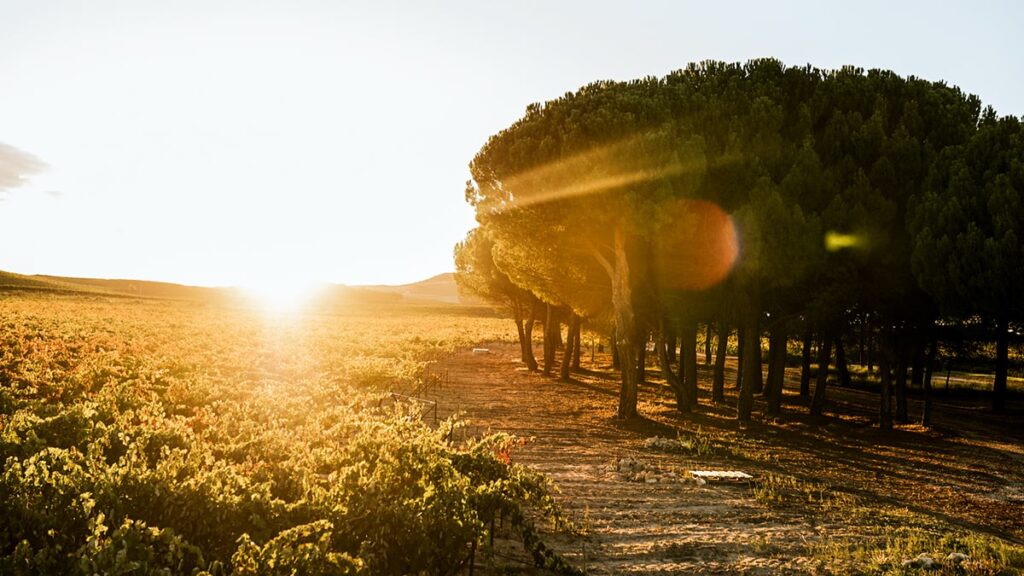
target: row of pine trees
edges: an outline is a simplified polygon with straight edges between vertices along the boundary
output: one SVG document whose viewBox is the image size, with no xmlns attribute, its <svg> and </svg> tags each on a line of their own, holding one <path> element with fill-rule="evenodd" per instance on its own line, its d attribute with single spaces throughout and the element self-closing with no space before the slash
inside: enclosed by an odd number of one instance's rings
<svg viewBox="0 0 1024 576">
<path fill-rule="evenodd" d="M 766 58 L 742 64 L 703 62 L 667 75 L 626 82 L 596 82 L 552 101 L 529 106 L 523 118 L 489 139 L 471 163 L 465 198 L 475 209 L 479 224 L 456 249 L 457 280 L 463 289 L 508 307 L 518 327 L 524 362 L 537 370 L 532 344 L 535 323 L 545 325 L 543 370 L 552 371 L 563 322 L 568 328 L 561 377 L 578 365 L 581 324 L 610 335 L 621 380 L 618 417 L 637 416 L 637 393 L 651 354 L 674 392 L 679 410 L 688 412 L 698 404 L 696 345 L 698 330 L 717 334 L 711 400 L 724 402 L 724 364 L 729 334 L 735 332 L 740 361 L 737 416 L 749 421 L 756 393 L 764 394 L 768 416 L 781 412 L 784 372 L 791 344 L 801 352 L 801 394 L 809 395 L 812 414 L 825 410 L 829 370 L 812 371 L 812 350 L 819 366 L 835 365 L 840 379 L 849 380 L 845 341 L 867 342 L 878 358 L 880 426 L 892 427 L 894 390 L 897 419 L 907 420 L 907 378 L 928 390 L 939 348 L 966 339 L 995 343 L 992 409 L 1006 409 L 1009 348 L 1024 313 L 1024 129 L 1017 117 L 1002 117 L 956 87 L 879 70 L 790 67 Z"/>
</svg>

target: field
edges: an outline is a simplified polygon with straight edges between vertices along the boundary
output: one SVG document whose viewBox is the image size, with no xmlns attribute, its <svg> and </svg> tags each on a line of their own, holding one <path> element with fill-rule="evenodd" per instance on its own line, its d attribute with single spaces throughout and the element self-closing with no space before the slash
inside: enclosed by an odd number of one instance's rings
<svg viewBox="0 0 1024 576">
<path fill-rule="evenodd" d="M 538 514 L 555 518 L 544 479 L 506 461 L 510 440 L 501 436 L 455 443 L 452 421 L 433 429 L 420 419 L 422 406 L 393 401 L 386 391 L 411 391 L 430 382 L 427 365 L 477 341 L 509 338 L 508 323 L 489 315 L 410 305 L 398 313 L 372 306 L 317 315 L 269 316 L 250 309 L 197 302 L 112 298 L 102 295 L 17 292 L 0 295 L 0 455 L 4 465 L 0 486 L 0 574 L 191 573 L 273 574 L 284 573 L 451 573 L 468 563 L 489 522 L 498 516 L 541 559 L 556 565 L 557 559 L 538 548 L 531 520 Z"/>
<path fill-rule="evenodd" d="M 785 416 L 777 422 L 738 427 L 732 407 L 711 407 L 702 368 L 702 407 L 690 417 L 680 417 L 654 372 L 641 392 L 641 419 L 625 423 L 614 419 L 617 384 L 604 355 L 588 358 L 570 383 L 527 372 L 517 363 L 514 324 L 479 308 L 383 303 L 336 307 L 330 314 L 268 315 L 244 306 L 86 294 L 14 291 L 0 294 L 0 508 L 0 573 L 267 574 L 538 572 L 537 562 L 557 571 L 596 573 L 913 573 L 903 562 L 924 553 L 944 563 L 943 574 L 1013 574 L 1024 568 L 1024 437 L 1019 396 L 1007 416 L 978 418 L 983 399 L 939 400 L 934 429 L 905 425 L 886 435 L 871 426 L 875 395 L 855 389 L 833 389 L 826 418 L 812 420 L 788 380 Z M 697 483 L 687 472 L 695 469 L 740 470 L 753 475 L 752 483 Z M 954 566 L 950 553 L 969 556 Z M 655 435 L 672 441 L 650 445 Z"/>
</svg>

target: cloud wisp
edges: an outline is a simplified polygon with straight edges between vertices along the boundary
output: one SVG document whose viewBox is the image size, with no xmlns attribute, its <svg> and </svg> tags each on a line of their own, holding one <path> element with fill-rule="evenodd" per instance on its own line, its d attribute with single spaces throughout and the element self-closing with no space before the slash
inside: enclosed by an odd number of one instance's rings
<svg viewBox="0 0 1024 576">
<path fill-rule="evenodd" d="M 5 193 L 24 184 L 31 175 L 39 172 L 46 168 L 46 164 L 31 154 L 9 145 L 0 142 L 0 195 Z"/>
</svg>

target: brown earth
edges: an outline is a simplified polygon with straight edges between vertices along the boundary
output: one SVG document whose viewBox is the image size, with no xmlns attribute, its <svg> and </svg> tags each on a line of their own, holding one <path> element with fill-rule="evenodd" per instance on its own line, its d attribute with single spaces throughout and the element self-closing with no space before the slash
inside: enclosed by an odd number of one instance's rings
<svg viewBox="0 0 1024 576">
<path fill-rule="evenodd" d="M 685 416 L 676 411 L 670 393 L 652 369 L 640 395 L 642 418 L 626 422 L 614 419 L 619 383 L 600 355 L 569 383 L 526 371 L 518 361 L 517 346 L 491 343 L 488 353 L 460 352 L 432 367 L 445 383 L 426 393 L 437 402 L 439 418 L 462 412 L 471 421 L 470 435 L 502 430 L 530 440 L 512 458 L 553 478 L 568 514 L 588 532 L 584 537 L 549 536 L 555 548 L 576 565 L 593 574 L 650 573 L 808 573 L 823 569 L 813 551 L 824 543 L 859 538 L 862 525 L 878 526 L 881 512 L 894 509 L 931 518 L 943 525 L 1018 542 L 1024 541 L 1024 420 L 1018 405 L 1011 406 L 1011 417 L 988 414 L 980 402 L 937 403 L 934 428 L 904 423 L 888 434 L 874 426 L 878 394 L 831 386 L 827 415 L 814 419 L 807 414 L 806 399 L 798 397 L 798 369 L 788 369 L 784 416 L 769 424 L 755 411 L 755 423 L 741 429 L 735 420 L 735 367 L 731 358 L 727 372 L 727 403 L 717 407 L 709 401 L 711 370 L 700 366 L 701 405 L 695 413 Z M 777 503 L 755 498 L 753 484 L 632 481 L 615 469 L 614 462 L 629 456 L 663 472 L 673 471 L 683 477 L 692 469 L 741 470 L 762 481 L 772 474 L 797 481 Z M 704 438 L 712 447 L 696 452 L 665 452 L 646 447 L 643 440 L 653 436 Z M 860 521 L 838 515 L 827 506 L 831 497 L 856 499 Z M 507 571 L 525 562 L 523 556 L 507 556 L 499 545 L 497 561 Z M 919 414 L 919 402 L 913 400 L 910 414 Z"/>
</svg>

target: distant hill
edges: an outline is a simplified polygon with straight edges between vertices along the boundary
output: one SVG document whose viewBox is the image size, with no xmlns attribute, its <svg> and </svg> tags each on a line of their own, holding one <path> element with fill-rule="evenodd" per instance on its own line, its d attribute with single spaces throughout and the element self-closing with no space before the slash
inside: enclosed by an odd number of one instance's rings
<svg viewBox="0 0 1024 576">
<path fill-rule="evenodd" d="M 453 273 L 442 273 L 422 281 L 400 285 L 376 285 L 362 286 L 361 288 L 382 292 L 399 294 L 408 299 L 429 300 L 455 304 L 480 304 L 478 300 L 460 297 Z"/>
<path fill-rule="evenodd" d="M 0 272 L 0 290 L 35 289 L 53 289 L 56 287 L 51 284 L 28 276 L 5 272 Z"/>
<path fill-rule="evenodd" d="M 191 286 L 165 282 L 119 279 L 76 278 L 45 275 L 24 275 L 0 271 L 0 291 L 37 291 L 92 294 L 119 297 L 131 297 L 215 302 L 235 301 L 245 293 L 237 288 L 215 288 Z M 320 297 L 321 304 L 371 303 L 384 304 L 404 301 L 412 303 L 481 304 L 479 300 L 460 297 L 453 273 L 443 273 L 419 282 L 400 285 L 381 285 L 359 286 L 331 285 Z"/>
<path fill-rule="evenodd" d="M 24 275 L 0 271 L 0 291 L 25 290 L 72 293 L 87 293 L 111 296 L 191 300 L 223 300 L 234 293 L 233 289 L 198 287 L 162 282 L 116 279 L 75 278 L 44 275 Z"/>
<path fill-rule="evenodd" d="M 118 279 L 71 278 L 40 275 L 29 277 L 46 281 L 59 283 L 102 292 L 148 298 L 194 300 L 201 300 L 220 299 L 228 296 L 232 289 L 191 286 L 164 282 Z"/>
<path fill-rule="evenodd" d="M 72 283 L 68 279 L 56 277 L 32 276 L 0 271 L 0 291 L 21 290 L 32 290 L 58 292 L 97 292 L 108 293 L 109 291 L 96 286 Z"/>
</svg>

